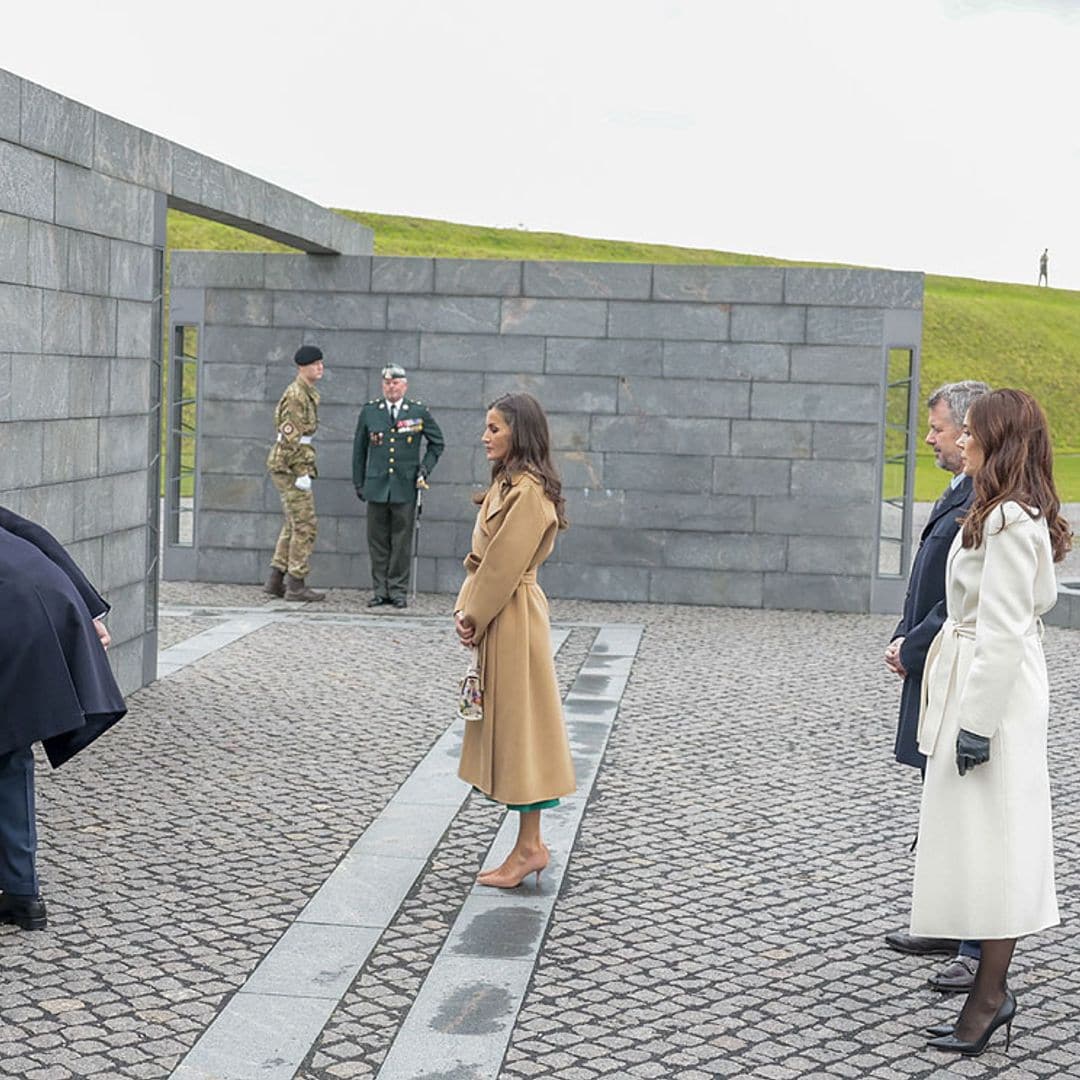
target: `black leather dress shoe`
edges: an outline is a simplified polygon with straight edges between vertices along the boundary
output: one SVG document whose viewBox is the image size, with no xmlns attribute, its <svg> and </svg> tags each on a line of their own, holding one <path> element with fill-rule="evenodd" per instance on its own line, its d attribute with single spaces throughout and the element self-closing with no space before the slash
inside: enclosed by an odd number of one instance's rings
<svg viewBox="0 0 1080 1080">
<path fill-rule="evenodd" d="M 939 991 L 946 992 L 969 992 L 973 987 L 979 964 L 977 959 L 963 955 L 957 955 L 943 970 L 929 977 L 928 982 L 929 986 Z"/>
<path fill-rule="evenodd" d="M 0 894 L 0 923 L 12 923 L 26 930 L 44 930 L 47 925 L 47 917 L 46 906 L 40 897 L 15 895 L 16 894 Z"/>
<path fill-rule="evenodd" d="M 372 596 L 367 603 L 367 607 L 374 607 L 383 606 L 389 604 L 390 602 L 389 598 L 380 596 Z"/>
<path fill-rule="evenodd" d="M 399 609 L 404 609 L 408 606 L 406 598 L 402 597 L 394 597 L 391 602 L 394 608 Z"/>
<path fill-rule="evenodd" d="M 922 937 L 903 932 L 897 931 L 885 935 L 885 942 L 888 947 L 896 951 L 909 955 L 930 955 L 935 954 L 956 955 L 959 945 L 959 940 Z"/>
</svg>

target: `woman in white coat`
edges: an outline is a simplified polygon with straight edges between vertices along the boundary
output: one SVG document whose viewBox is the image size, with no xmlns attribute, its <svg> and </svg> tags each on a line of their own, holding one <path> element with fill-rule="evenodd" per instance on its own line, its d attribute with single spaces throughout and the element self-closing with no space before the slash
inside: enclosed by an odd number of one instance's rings
<svg viewBox="0 0 1080 1080">
<path fill-rule="evenodd" d="M 947 619 L 928 653 L 919 728 L 919 749 L 927 755 L 912 906 L 913 934 L 982 941 L 982 956 L 976 980 L 955 1023 L 931 1029 L 935 1048 L 970 1055 L 981 1053 L 995 1029 L 1006 1025 L 1007 1046 L 1017 1002 L 1005 982 L 1017 938 L 1057 924 L 1049 781 L 1046 754 L 1048 690 L 1039 616 L 1055 604 L 1057 591 L 1053 562 L 1063 559 L 1072 542 L 1053 483 L 1051 446 L 1046 418 L 1036 401 L 1021 390 L 1001 389 L 982 396 L 971 405 L 959 440 L 965 472 L 973 478 L 974 499 L 949 554 L 946 575 Z"/>
</svg>

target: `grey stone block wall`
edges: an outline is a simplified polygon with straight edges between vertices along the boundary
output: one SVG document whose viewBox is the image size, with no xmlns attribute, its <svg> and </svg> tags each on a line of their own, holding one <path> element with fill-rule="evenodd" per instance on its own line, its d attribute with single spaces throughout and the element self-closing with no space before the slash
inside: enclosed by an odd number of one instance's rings
<svg viewBox="0 0 1080 1080">
<path fill-rule="evenodd" d="M 294 373 L 290 355 L 302 343 L 318 343 L 325 352 L 316 500 L 321 525 L 311 579 L 318 585 L 369 586 L 363 514 L 350 482 L 352 437 L 359 406 L 380 391 L 380 366 L 395 359 L 408 368 L 411 394 L 430 404 L 449 442 L 425 503 L 419 572 L 420 589 L 456 590 L 475 512 L 469 496 L 486 482 L 489 470 L 478 445 L 486 403 L 507 390 L 534 392 L 548 411 L 572 524 L 541 574 L 545 587 L 555 596 L 867 611 L 876 559 L 885 357 L 889 345 L 919 346 L 922 275 L 895 272 L 345 257 L 328 266 L 304 256 L 175 254 L 173 259 L 174 285 L 203 290 L 197 575 L 202 580 L 257 583 L 265 574 L 279 524 L 278 499 L 262 464 L 273 436 L 272 407 Z M 911 332 L 903 342 L 886 334 L 886 315 L 906 311 Z"/>
<path fill-rule="evenodd" d="M 1049 625 L 1070 628 L 1080 628 L 1080 589 L 1065 587 L 1060 587 L 1057 602 L 1053 609 L 1044 616 L 1044 621 Z"/>
<path fill-rule="evenodd" d="M 163 284 L 155 278 L 165 240 L 165 215 L 168 204 L 246 228 L 315 253 L 371 253 L 371 231 L 297 196 L 0 69 L 0 503 L 45 525 L 70 549 L 111 603 L 112 662 L 122 686 L 129 691 L 155 676 L 156 622 L 157 415 L 160 359 L 154 304 Z M 271 314 L 259 306 L 265 294 L 229 293 L 229 319 L 256 321 Z M 307 281 L 318 280 L 319 267 L 333 277 L 335 254 L 305 260 Z M 220 262 L 227 284 L 252 284 L 236 277 L 236 265 Z"/>
</svg>

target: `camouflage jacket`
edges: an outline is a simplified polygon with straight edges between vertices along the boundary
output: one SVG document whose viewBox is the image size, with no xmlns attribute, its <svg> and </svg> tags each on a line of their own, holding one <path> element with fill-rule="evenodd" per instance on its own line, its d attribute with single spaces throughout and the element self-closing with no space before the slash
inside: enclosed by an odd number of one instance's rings
<svg viewBox="0 0 1080 1080">
<path fill-rule="evenodd" d="M 308 475 L 317 476 L 315 449 L 311 442 L 318 425 L 319 394 L 314 388 L 309 386 L 298 376 L 285 390 L 275 410 L 276 439 L 267 458 L 267 469 L 272 472 L 286 473 L 296 476 Z"/>
</svg>

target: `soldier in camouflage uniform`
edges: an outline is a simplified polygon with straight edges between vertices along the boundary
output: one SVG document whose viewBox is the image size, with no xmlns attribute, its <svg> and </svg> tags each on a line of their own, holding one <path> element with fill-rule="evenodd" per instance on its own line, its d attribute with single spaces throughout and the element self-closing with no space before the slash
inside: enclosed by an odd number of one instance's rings
<svg viewBox="0 0 1080 1080">
<path fill-rule="evenodd" d="M 374 593 L 367 606 L 392 605 L 396 608 L 406 608 L 410 571 L 410 553 L 415 517 L 418 485 L 426 487 L 426 479 L 445 447 L 440 428 L 423 402 L 404 397 L 408 382 L 403 368 L 392 364 L 382 371 L 383 396 L 366 403 L 360 413 L 354 438 L 352 479 L 358 497 L 367 503 L 367 534 Z M 422 438 L 427 444 L 421 461 L 420 448 Z"/>
<path fill-rule="evenodd" d="M 264 589 L 266 593 L 292 601 L 323 600 L 326 594 L 310 589 L 305 582 L 309 569 L 309 560 L 317 532 L 312 480 L 317 474 L 313 437 L 318 425 L 319 396 L 314 385 L 322 377 L 324 369 L 322 352 L 317 346 L 305 345 L 296 351 L 297 378 L 285 389 L 275 411 L 276 440 L 268 455 L 267 464 L 274 485 L 280 494 L 284 521 L 271 562 L 271 572 Z"/>
</svg>

